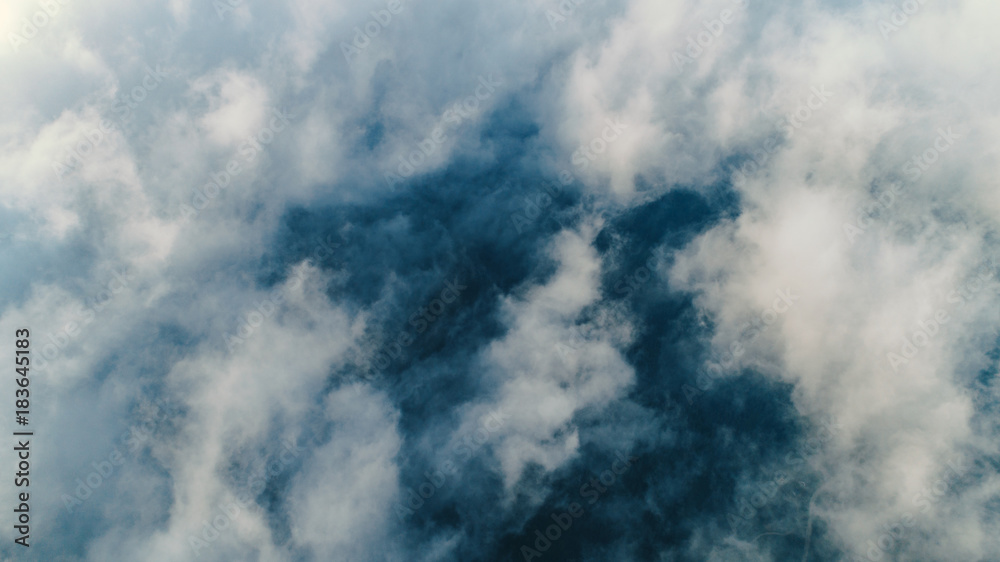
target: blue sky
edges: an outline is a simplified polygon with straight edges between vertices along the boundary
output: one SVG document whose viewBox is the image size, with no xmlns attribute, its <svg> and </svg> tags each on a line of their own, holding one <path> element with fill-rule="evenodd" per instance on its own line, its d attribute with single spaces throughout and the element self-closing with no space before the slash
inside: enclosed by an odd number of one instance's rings
<svg viewBox="0 0 1000 562">
<path fill-rule="evenodd" d="M 31 548 L 20 547 L 9 515 L 3 520 L 0 560 L 473 561 L 1000 560 L 997 501 L 998 221 L 995 5 L 984 0 L 882 2 L 585 0 L 492 2 L 172 0 L 140 3 L 12 0 L 0 5 L 0 100 L 7 109 L 0 118 L 0 334 L 0 355 L 13 365 L 15 329 L 32 330 Z M 10 514 L 18 489 L 0 486 L 0 503 Z M 0 467 L 16 467 L 13 445 L 0 447 Z M 12 398 L 17 384 L 8 376 L 0 391 Z"/>
</svg>

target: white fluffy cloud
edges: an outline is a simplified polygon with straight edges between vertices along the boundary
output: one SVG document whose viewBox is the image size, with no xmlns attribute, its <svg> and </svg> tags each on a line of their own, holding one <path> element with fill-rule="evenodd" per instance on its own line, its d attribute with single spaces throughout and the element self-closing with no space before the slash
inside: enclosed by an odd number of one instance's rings
<svg viewBox="0 0 1000 562">
<path fill-rule="evenodd" d="M 356 54 L 343 51 L 389 3 L 222 1 L 234 10 L 181 0 L 148 4 L 57 2 L 49 15 L 35 2 L 19 0 L 0 5 L 3 66 L 0 175 L 4 271 L 2 333 L 30 325 L 37 351 L 54 346 L 36 380 L 39 477 L 42 513 L 61 513 L 62 497 L 102 454 L 79 443 L 112 441 L 128 427 L 141 396 L 157 387 L 183 410 L 83 506 L 101 521 L 71 537 L 66 548 L 86 559 L 186 559 L 189 539 L 235 494 L 223 478 L 245 456 L 276 454 L 268 442 L 300 439 L 311 415 L 334 429 L 281 479 L 276 520 L 247 511 L 207 549 L 208 557 L 403 559 L 406 545 L 394 539 L 391 507 L 399 496 L 402 408 L 379 386 L 330 388 L 333 374 L 349 367 L 373 313 L 337 298 L 343 279 L 308 262 L 262 269 L 291 209 L 371 203 L 389 195 L 384 176 L 442 126 L 447 136 L 412 176 L 437 182 L 453 162 L 497 163 L 507 148 L 486 133 L 503 117 L 531 120 L 520 141 L 532 152 L 529 168 L 550 179 L 568 169 L 578 181 L 566 191 L 596 208 L 634 209 L 679 186 L 705 192 L 732 183 L 739 215 L 718 222 L 678 253 L 661 287 L 686 292 L 713 322 L 712 346 L 723 351 L 786 290 L 800 297 L 747 351 L 742 364 L 790 387 L 795 409 L 813 423 L 834 416 L 844 427 L 816 459 L 828 482 L 814 507 L 840 550 L 860 554 L 905 512 L 921 513 L 899 551 L 931 559 L 981 559 L 997 556 L 997 520 L 987 512 L 998 483 L 991 475 L 953 490 L 924 514 L 917 499 L 956 460 L 996 456 L 997 427 L 983 417 L 995 399 L 996 269 L 998 79 L 989 69 L 1000 40 L 990 29 L 1000 7 L 985 0 L 901 3 L 918 7 L 904 21 L 889 3 L 850 4 L 813 0 L 792 7 L 753 2 L 585 1 L 553 20 L 554 1 L 403 3 Z M 511 498 L 530 466 L 550 475 L 572 464 L 582 447 L 574 417 L 623 399 L 636 377 L 622 351 L 633 342 L 636 320 L 602 299 L 598 225 L 586 223 L 545 240 L 555 273 L 497 297 L 504 332 L 474 353 L 492 392 L 473 401 L 453 433 L 468 432 L 492 408 L 510 416 L 488 451 Z M 287 297 L 234 354 L 224 339 L 273 290 Z M 494 76 L 500 85 L 456 126 L 447 111 L 476 93 L 482 76 Z M 240 167 L 192 218 L 184 212 L 232 162 Z M 724 556 L 732 546 L 708 531 L 690 549 L 703 556 Z M 435 535 L 435 556 L 454 556 L 459 542 L 444 531 Z M 262 139 L 275 110 L 292 114 L 288 128 Z M 106 291 L 117 271 L 131 278 L 122 291 Z M 536 507 L 550 491 L 540 487 L 528 490 Z M 258 137 L 259 150 L 245 151 L 247 137 Z M 8 486 L 0 491 L 3 506 L 14 501 Z M 154 89 L 144 78 L 163 67 Z M 609 121 L 625 127 L 611 139 Z"/>
</svg>

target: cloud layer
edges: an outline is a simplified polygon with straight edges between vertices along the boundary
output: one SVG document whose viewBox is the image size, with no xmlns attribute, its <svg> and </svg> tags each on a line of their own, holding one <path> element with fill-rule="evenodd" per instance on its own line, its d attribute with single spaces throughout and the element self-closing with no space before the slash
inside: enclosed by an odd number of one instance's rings
<svg viewBox="0 0 1000 562">
<path fill-rule="evenodd" d="M 32 547 L 23 549 L 11 524 L 4 525 L 0 556 L 20 560 L 526 560 L 997 560 L 998 313 L 997 74 L 989 70 L 1000 40 L 989 30 L 1000 8 L 984 0 L 777 4 L 749 1 L 349 2 L 220 0 L 141 3 L 14 0 L 0 8 L 3 116 L 0 120 L 0 243 L 3 274 L 0 334 L 31 329 Z M 0 487 L 0 505 L 16 506 L 16 488 Z M 16 467 L 16 451 L 4 446 L 0 465 Z M 1 392 L 13 398 L 17 383 L 9 377 Z M 13 338 L 1 354 L 14 363 Z"/>
</svg>

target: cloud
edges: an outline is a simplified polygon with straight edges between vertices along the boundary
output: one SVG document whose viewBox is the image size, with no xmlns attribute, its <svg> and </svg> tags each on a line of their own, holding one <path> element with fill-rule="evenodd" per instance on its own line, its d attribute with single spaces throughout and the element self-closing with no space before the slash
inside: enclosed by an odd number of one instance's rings
<svg viewBox="0 0 1000 562">
<path fill-rule="evenodd" d="M 177 1 L 135 5 L 24 0 L 0 7 L 3 67 L 0 171 L 1 333 L 32 332 L 32 554 L 40 559 L 511 560 L 621 454 L 639 459 L 540 559 L 619 560 L 838 559 L 871 558 L 978 559 L 996 557 L 996 302 L 996 79 L 983 67 L 995 51 L 995 6 L 982 0 L 851 4 L 822 0 L 791 6 L 727 0 L 662 4 L 651 0 L 489 3 Z M 95 470 L 101 480 L 70 514 L 65 503 Z M 434 493 L 403 518 L 398 510 L 429 481 Z M 492 414 L 504 417 L 475 448 L 468 446 Z M 23 556 L 7 526 L 2 556 Z M 127 452 L 105 477 L 100 466 L 122 448 Z M 172 405 L 150 426 L 149 404 Z M 130 448 L 128 435 L 138 426 L 146 437 Z M 3 506 L 17 497 L 9 485 L 0 490 Z M 463 288 L 445 305 L 448 283 Z"/>
</svg>

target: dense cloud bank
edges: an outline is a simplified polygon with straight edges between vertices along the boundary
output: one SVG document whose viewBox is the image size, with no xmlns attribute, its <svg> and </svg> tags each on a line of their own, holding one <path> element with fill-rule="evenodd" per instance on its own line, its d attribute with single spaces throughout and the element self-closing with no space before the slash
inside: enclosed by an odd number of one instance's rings
<svg viewBox="0 0 1000 562">
<path fill-rule="evenodd" d="M 0 242 L 3 270 L 0 334 L 32 330 L 32 546 L 25 550 L 5 516 L 0 554 L 18 560 L 320 560 L 467 561 L 996 560 L 1000 557 L 997 467 L 998 255 L 998 35 L 991 30 L 1000 8 L 987 0 L 868 2 L 591 0 L 489 2 L 176 0 L 142 3 L 15 0 L 0 7 L 3 118 L 0 127 Z M 0 506 L 16 506 L 15 487 L 0 486 Z M 4 446 L 0 466 L 16 467 L 16 451 Z"/>
</svg>

